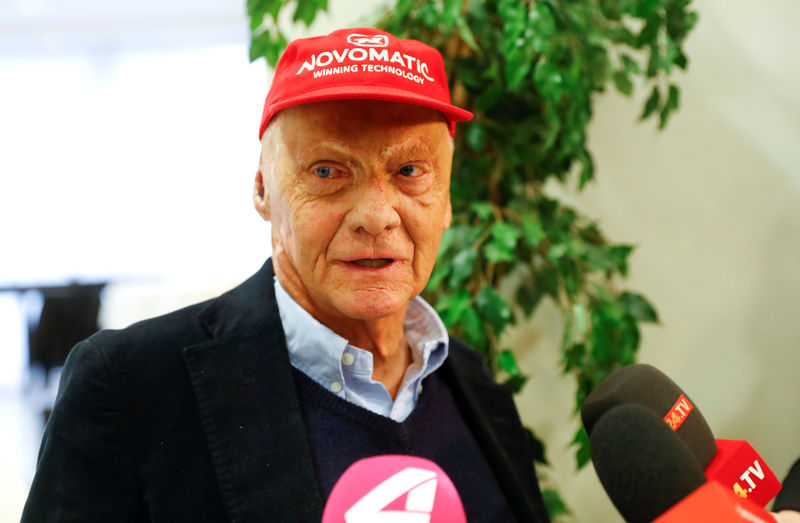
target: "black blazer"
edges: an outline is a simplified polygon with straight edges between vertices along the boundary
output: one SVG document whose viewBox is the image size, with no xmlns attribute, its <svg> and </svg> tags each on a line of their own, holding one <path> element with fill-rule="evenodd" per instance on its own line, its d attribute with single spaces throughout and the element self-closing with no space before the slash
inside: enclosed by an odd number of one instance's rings
<svg viewBox="0 0 800 523">
<path fill-rule="evenodd" d="M 63 521 L 154 521 L 319 522 L 323 508 L 275 298 L 271 260 L 261 270 L 243 284 L 218 298 L 116 331 L 103 331 L 78 344 L 71 352 L 63 371 L 58 398 L 44 433 L 37 470 L 22 518 L 22 522 Z M 492 382 L 479 357 L 456 340 L 451 340 L 451 354 L 438 371 L 450 386 L 463 415 L 495 473 L 500 486 L 520 522 L 543 522 L 548 520 L 527 446 L 527 440 L 508 390 Z"/>
</svg>

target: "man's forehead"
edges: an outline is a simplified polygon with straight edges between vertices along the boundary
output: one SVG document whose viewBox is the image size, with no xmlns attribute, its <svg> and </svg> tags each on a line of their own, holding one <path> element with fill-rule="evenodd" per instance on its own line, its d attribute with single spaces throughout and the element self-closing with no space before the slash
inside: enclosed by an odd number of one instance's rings
<svg viewBox="0 0 800 523">
<path fill-rule="evenodd" d="M 265 137 L 277 133 L 284 143 L 308 144 L 337 143 L 349 144 L 353 141 L 378 143 L 389 140 L 392 148 L 424 148 L 433 149 L 449 141 L 448 123 L 443 115 L 437 111 L 407 104 L 366 100 L 350 100 L 304 104 L 288 108 L 278 113 L 268 127 Z"/>
</svg>

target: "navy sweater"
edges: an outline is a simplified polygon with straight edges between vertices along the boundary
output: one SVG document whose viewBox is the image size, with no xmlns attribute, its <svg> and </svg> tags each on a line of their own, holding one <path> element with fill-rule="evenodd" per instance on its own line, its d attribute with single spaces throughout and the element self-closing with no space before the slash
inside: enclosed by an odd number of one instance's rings
<svg viewBox="0 0 800 523">
<path fill-rule="evenodd" d="M 309 435 L 314 465 L 322 498 L 327 500 L 337 480 L 350 465 L 362 458 L 388 454 L 406 454 L 428 459 L 439 465 L 452 480 L 461 498 L 469 523 L 511 522 L 515 519 L 481 451 L 466 425 L 446 384 L 434 373 L 426 379 L 415 409 L 405 421 L 397 422 L 346 401 L 328 391 L 296 369 L 294 369 L 304 419 Z"/>
</svg>

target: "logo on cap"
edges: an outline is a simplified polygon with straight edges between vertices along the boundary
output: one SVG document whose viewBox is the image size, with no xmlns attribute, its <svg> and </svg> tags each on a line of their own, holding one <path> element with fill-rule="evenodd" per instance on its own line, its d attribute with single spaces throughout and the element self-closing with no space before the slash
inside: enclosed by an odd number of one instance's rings
<svg viewBox="0 0 800 523">
<path fill-rule="evenodd" d="M 367 35 L 356 33 L 352 33 L 347 36 L 347 43 L 361 47 L 388 47 L 388 35 Z"/>
</svg>

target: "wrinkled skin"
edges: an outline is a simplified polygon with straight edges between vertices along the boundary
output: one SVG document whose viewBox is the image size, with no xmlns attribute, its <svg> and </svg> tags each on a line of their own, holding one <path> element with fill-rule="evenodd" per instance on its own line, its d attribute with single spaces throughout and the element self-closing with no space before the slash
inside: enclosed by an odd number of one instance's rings
<svg viewBox="0 0 800 523">
<path fill-rule="evenodd" d="M 411 357 L 401 328 L 409 301 L 422 291 L 432 272 L 442 233 L 450 225 L 451 213 L 449 188 L 453 149 L 446 122 L 441 113 L 417 106 L 390 102 L 360 100 L 311 103 L 282 110 L 269 125 L 262 140 L 262 154 L 254 192 L 255 208 L 264 219 L 272 222 L 273 265 L 281 285 L 311 315 L 356 346 L 373 352 L 375 379 L 383 382 L 393 397 Z"/>
</svg>

